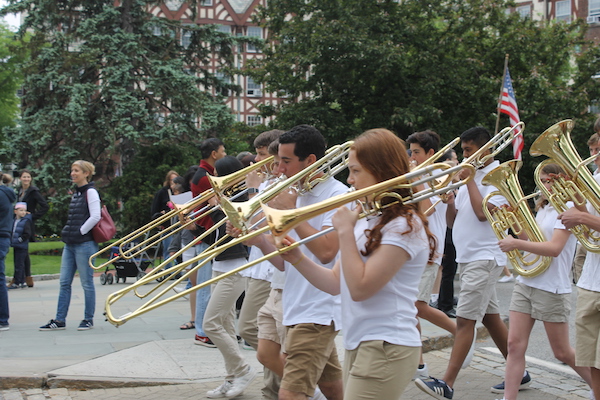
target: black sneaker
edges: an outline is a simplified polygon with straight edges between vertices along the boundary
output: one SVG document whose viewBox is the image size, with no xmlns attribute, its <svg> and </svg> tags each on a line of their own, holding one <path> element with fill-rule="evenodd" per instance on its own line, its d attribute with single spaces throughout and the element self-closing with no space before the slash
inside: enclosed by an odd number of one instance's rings
<svg viewBox="0 0 600 400">
<path fill-rule="evenodd" d="M 88 330 L 93 328 L 93 321 L 89 320 L 82 320 L 78 328 L 76 329 L 79 331 Z"/>
<path fill-rule="evenodd" d="M 528 372 L 526 370 L 526 373 L 522 380 L 520 384 L 519 389 L 520 390 L 526 389 L 531 383 L 531 378 Z M 491 392 L 494 393 L 504 393 L 505 387 L 505 383 L 504 381 L 500 384 L 496 385 L 491 388 Z"/>
<path fill-rule="evenodd" d="M 66 323 L 64 322 L 58 321 L 51 319 L 46 325 L 39 327 L 39 330 L 42 331 L 58 330 L 62 330 L 66 329 Z"/>
<path fill-rule="evenodd" d="M 423 380 L 419 378 L 415 380 L 415 383 L 419 389 L 433 397 L 437 399 L 453 399 L 453 390 L 442 380 L 431 377 L 431 379 Z"/>
</svg>

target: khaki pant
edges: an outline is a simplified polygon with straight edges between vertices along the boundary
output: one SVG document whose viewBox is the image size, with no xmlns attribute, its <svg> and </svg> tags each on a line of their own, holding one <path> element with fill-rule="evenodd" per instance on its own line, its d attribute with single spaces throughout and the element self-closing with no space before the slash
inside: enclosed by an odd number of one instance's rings
<svg viewBox="0 0 600 400">
<path fill-rule="evenodd" d="M 346 350 L 343 369 L 344 381 L 344 400 L 384 399 L 389 400 L 399 399 L 413 377 L 418 366 L 420 354 L 420 347 L 410 347 L 392 344 L 379 340 L 361 342 L 355 350 Z"/>
<path fill-rule="evenodd" d="M 237 338 L 235 326 L 235 304 L 237 299 L 245 289 L 246 283 L 246 279 L 238 274 L 234 274 L 218 281 L 215 285 L 211 285 L 211 296 L 205 314 L 203 324 L 203 329 L 222 354 L 225 363 L 225 367 L 227 374 L 227 379 L 231 379 L 237 377 L 246 373 L 249 366 L 242 355 Z M 213 278 L 222 274 L 220 272 L 212 271 Z"/>
</svg>

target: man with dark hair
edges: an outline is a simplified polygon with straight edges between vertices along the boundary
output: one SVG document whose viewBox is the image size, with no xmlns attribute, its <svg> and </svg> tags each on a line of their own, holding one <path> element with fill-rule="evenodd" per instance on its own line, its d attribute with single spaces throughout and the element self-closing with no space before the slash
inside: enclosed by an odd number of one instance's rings
<svg viewBox="0 0 600 400">
<path fill-rule="evenodd" d="M 191 190 L 194 197 L 211 188 L 207 175 L 214 175 L 214 166 L 216 161 L 226 156 L 225 148 L 223 142 L 217 138 L 210 138 L 203 141 L 199 146 L 202 158 L 200 162 L 199 167 L 191 181 Z M 202 327 L 204 316 L 208 302 L 210 298 L 210 287 L 208 286 L 195 292 L 196 297 L 195 324 L 196 334 L 194 339 L 196 344 L 214 348 L 215 346 L 207 336 Z M 196 277 L 196 282 L 192 279 L 192 285 L 210 280 L 212 276 L 212 272 L 211 263 L 198 269 Z M 202 232 L 212 227 L 213 221 L 209 215 L 196 222 L 196 224 Z M 197 255 L 201 253 L 208 247 L 207 238 L 205 241 L 198 243 L 194 246 Z"/>
<path fill-rule="evenodd" d="M 507 353 L 507 342 L 508 330 L 500 317 L 496 289 L 496 282 L 506 262 L 506 256 L 499 248 L 497 238 L 482 209 L 482 200 L 488 194 L 497 190 L 494 186 L 481 184 L 485 175 L 498 166 L 500 162 L 488 157 L 483 166 L 476 171 L 474 179 L 459 189 L 454 202 L 449 201 L 446 216 L 449 228 L 453 228 L 453 238 L 456 250 L 456 260 L 459 265 L 461 283 L 457 311 L 457 324 L 455 340 L 448 366 L 443 379 L 416 379 L 417 386 L 431 396 L 440 399 L 452 399 L 454 391 L 453 386 L 461 368 L 469 363 L 475 339 L 475 326 L 477 321 L 481 321 L 488 330 L 495 343 L 506 359 Z M 480 150 L 490 139 L 490 133 L 483 127 L 475 127 L 461 133 L 461 145 L 464 157 L 468 158 Z M 503 196 L 493 196 L 487 206 L 489 210 L 507 203 Z M 523 379 L 522 385 L 527 385 L 531 380 L 528 373 Z M 467 169 L 459 174 L 460 179 L 466 178 Z M 483 156 L 491 154 L 490 149 L 484 149 Z"/>
<path fill-rule="evenodd" d="M 340 307 L 339 296 L 332 296 L 315 288 L 294 268 L 278 256 L 269 260 L 280 270 L 286 270 L 284 287 L 282 295 L 283 311 L 283 323 L 287 330 L 285 341 L 285 361 L 279 396 L 281 400 L 300 399 L 315 396 L 317 385 L 329 400 L 342 400 L 343 394 L 341 371 L 334 340 L 340 325 Z M 314 163 L 325 154 L 325 139 L 316 128 L 306 125 L 299 125 L 281 135 L 278 153 L 280 158 L 279 173 L 291 177 Z M 297 191 L 284 191 L 271 202 L 271 206 L 281 209 L 293 209 L 317 203 L 321 201 L 347 192 L 347 187 L 332 177 L 319 183 L 308 193 L 298 196 Z M 333 268 L 339 248 L 337 233 L 333 231 L 301 246 L 304 254 L 315 262 L 328 268 Z M 331 218 L 335 212 L 334 210 L 315 217 L 296 226 L 290 235 L 294 240 L 300 240 L 326 229 L 332 226 Z M 274 245 L 263 236 L 254 243 L 265 255 L 276 249 Z"/>
<path fill-rule="evenodd" d="M 438 150 L 440 146 L 440 139 L 439 135 L 435 132 L 430 130 L 425 130 L 427 131 L 417 132 L 412 134 L 407 138 L 406 143 L 410 146 L 411 151 L 411 153 L 414 153 L 413 146 L 410 144 L 418 144 L 418 147 L 427 154 L 435 154 Z M 433 152 L 429 153 L 431 149 Z"/>
</svg>

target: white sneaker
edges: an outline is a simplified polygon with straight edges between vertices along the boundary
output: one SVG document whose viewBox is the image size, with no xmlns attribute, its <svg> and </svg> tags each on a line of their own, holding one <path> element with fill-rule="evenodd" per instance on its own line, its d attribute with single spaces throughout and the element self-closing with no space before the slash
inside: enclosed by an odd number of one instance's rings
<svg viewBox="0 0 600 400">
<path fill-rule="evenodd" d="M 207 392 L 207 397 L 210 398 L 227 398 L 226 393 L 231 389 L 233 382 L 230 380 L 225 380 L 220 386 L 215 389 L 211 390 Z"/>
<path fill-rule="evenodd" d="M 309 400 L 327 400 L 326 396 L 320 391 L 319 387 L 317 387 L 316 386 L 314 395 L 311 397 L 309 397 Z"/>
<path fill-rule="evenodd" d="M 185 287 L 178 286 L 174 286 L 176 287 L 173 287 L 173 291 L 178 294 L 186 290 Z M 183 298 L 187 300 L 188 298 L 188 296 L 186 295 L 183 296 Z"/>
<path fill-rule="evenodd" d="M 425 380 L 430 378 L 430 376 L 428 372 L 428 369 L 427 364 L 424 364 L 423 368 L 417 368 L 417 369 L 412 379 L 413 381 L 417 379 L 420 379 Z"/>
<path fill-rule="evenodd" d="M 463 362 L 461 369 L 463 369 L 467 368 L 470 364 L 473 358 L 475 348 L 475 344 L 477 339 L 477 332 L 478 331 L 474 330 L 473 340 L 470 348 L 468 353 Z"/>
<path fill-rule="evenodd" d="M 256 371 L 250 366 L 248 366 L 248 370 L 245 374 L 240 376 L 233 379 L 231 388 L 226 392 L 226 397 L 231 398 L 235 397 L 241 394 L 250 384 L 256 376 Z"/>
<path fill-rule="evenodd" d="M 501 277 L 498 281 L 500 283 L 506 283 L 514 281 L 514 277 L 512 275 L 508 276 L 504 275 L 506 276 Z"/>
</svg>

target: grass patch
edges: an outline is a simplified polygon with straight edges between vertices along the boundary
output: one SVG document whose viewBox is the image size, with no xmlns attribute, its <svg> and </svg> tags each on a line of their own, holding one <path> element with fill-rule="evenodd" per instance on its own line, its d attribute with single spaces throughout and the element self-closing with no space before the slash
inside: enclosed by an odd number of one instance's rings
<svg viewBox="0 0 600 400">
<path fill-rule="evenodd" d="M 32 275 L 51 274 L 57 274 L 60 272 L 61 258 L 61 253 L 65 243 L 58 241 L 54 242 L 34 242 L 29 244 L 29 249 L 31 264 L 31 271 Z M 12 246 L 5 260 L 6 266 L 6 275 L 13 276 L 14 270 L 14 258 Z M 107 259 L 98 259 L 96 263 L 97 266 L 100 261 L 104 262 Z M 50 255 L 54 253 L 57 255 Z"/>
</svg>

